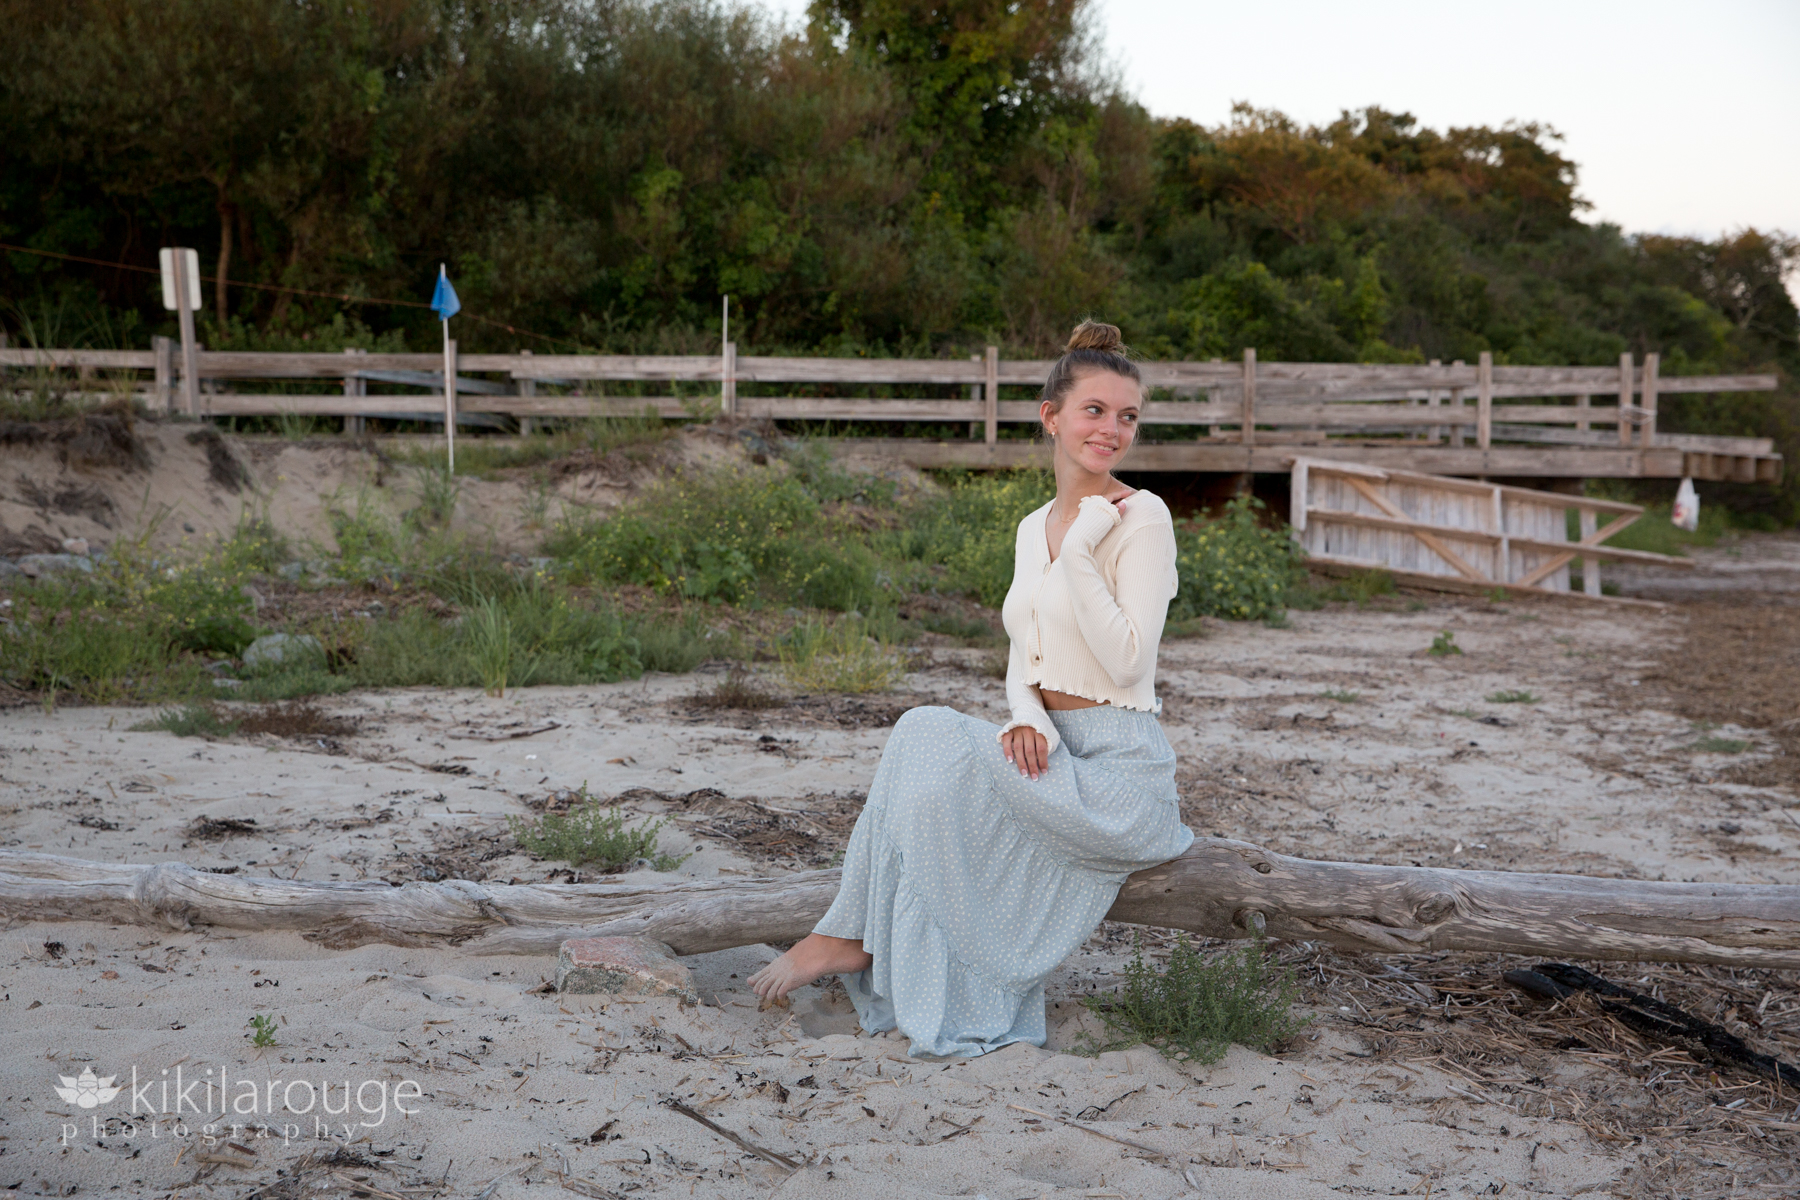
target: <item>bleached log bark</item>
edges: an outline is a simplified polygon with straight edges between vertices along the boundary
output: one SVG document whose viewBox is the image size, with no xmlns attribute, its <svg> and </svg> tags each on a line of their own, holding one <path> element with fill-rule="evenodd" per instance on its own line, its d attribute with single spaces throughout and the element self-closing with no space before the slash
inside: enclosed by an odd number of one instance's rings
<svg viewBox="0 0 1800 1200">
<path fill-rule="evenodd" d="M 1132 875 L 1108 916 L 1113 920 L 1183 929 L 1210 938 L 1244 938 L 1259 929 L 1277 939 L 1322 941 L 1347 950 L 1380 953 L 1468 950 L 1587 959 L 1673 961 L 1800 969 L 1800 887 L 1649 882 L 1576 876 L 1378 866 L 1297 859 L 1228 839 L 1200 838 L 1182 858 Z M 346 948 L 374 941 L 410 946 L 448 944 L 476 954 L 551 954 L 569 936 L 648 935 L 688 955 L 747 944 L 793 941 L 810 931 L 836 894 L 838 872 L 814 871 L 756 880 L 504 885 L 458 881 L 409 883 L 292 881 L 216 874 L 173 862 L 144 865 L 107 864 L 29 852 L 0 851 L 0 913 L 8 922 L 81 919 L 190 928 L 289 929 L 330 948 Z"/>
</svg>

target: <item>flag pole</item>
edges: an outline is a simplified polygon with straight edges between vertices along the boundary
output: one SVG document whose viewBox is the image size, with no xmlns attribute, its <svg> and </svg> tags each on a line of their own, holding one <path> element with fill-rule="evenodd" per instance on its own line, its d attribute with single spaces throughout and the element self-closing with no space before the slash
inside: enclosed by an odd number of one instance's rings
<svg viewBox="0 0 1800 1200">
<path fill-rule="evenodd" d="M 460 310 L 460 303 L 448 279 L 445 265 L 440 262 L 440 273 L 430 307 L 441 317 L 443 337 L 443 390 L 447 453 L 447 475 L 454 475 L 454 444 L 456 421 L 456 393 L 455 344 L 449 334 L 448 320 Z"/>
<path fill-rule="evenodd" d="M 454 476 L 454 443 L 456 419 L 455 391 L 456 383 L 453 351 L 448 329 L 449 317 L 442 318 L 444 377 L 444 393 L 447 447 L 447 475 Z M 440 263 L 440 273 L 444 274 L 444 265 Z"/>
</svg>

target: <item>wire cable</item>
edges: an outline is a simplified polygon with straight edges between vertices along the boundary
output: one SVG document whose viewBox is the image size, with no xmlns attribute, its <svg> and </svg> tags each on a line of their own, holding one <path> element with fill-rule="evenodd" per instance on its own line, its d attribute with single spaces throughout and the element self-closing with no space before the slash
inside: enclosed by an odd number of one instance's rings
<svg viewBox="0 0 1800 1200">
<path fill-rule="evenodd" d="M 245 281 L 227 280 L 226 286 L 332 299 L 353 304 L 394 306 L 431 309 L 430 303 L 395 299 L 365 297 Z M 160 276 L 160 269 L 38 249 L 0 242 L 0 250 L 8 251 Z M 458 315 L 474 322 L 502 329 L 514 334 L 532 337 L 548 343 L 582 348 L 579 342 L 553 337 L 517 327 L 511 324 L 469 313 L 465 310 Z M 217 283 L 218 277 L 201 275 L 201 282 Z"/>
</svg>

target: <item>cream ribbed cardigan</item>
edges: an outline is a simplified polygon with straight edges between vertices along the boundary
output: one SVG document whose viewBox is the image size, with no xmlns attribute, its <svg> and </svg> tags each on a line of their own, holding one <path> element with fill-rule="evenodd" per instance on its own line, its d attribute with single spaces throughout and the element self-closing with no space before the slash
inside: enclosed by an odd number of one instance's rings
<svg viewBox="0 0 1800 1200">
<path fill-rule="evenodd" d="M 1102 496 L 1085 496 L 1053 563 L 1045 531 L 1050 504 L 1027 515 L 1019 525 L 1015 553 L 1015 575 L 1003 606 L 1003 623 L 1012 643 L 1006 685 L 1012 720 L 1000 732 L 1027 725 L 1046 736 L 1052 753 L 1061 740 L 1042 703 L 1038 686 L 1131 709 L 1160 712 L 1154 692 L 1155 661 L 1169 602 L 1177 590 L 1176 551 L 1171 513 L 1159 496 L 1141 490 L 1126 498 L 1124 514 Z"/>
</svg>

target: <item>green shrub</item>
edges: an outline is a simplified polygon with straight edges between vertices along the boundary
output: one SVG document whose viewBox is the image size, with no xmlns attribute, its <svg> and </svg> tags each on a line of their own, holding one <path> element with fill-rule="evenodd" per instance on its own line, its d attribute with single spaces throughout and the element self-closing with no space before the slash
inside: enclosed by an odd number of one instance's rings
<svg viewBox="0 0 1800 1200">
<path fill-rule="evenodd" d="M 1428 652 L 1431 656 L 1444 657 L 1463 654 L 1463 650 L 1456 644 L 1455 635 L 1452 631 L 1444 630 L 1435 635 L 1433 642 Z"/>
<path fill-rule="evenodd" d="M 642 415 L 580 418 L 564 422 L 550 432 L 506 439 L 479 437 L 459 438 L 457 449 L 457 477 L 501 478 L 505 472 L 587 453 L 603 455 L 622 448 L 631 451 L 645 449 L 670 437 L 675 430 L 651 410 Z M 440 446 L 400 449 L 394 457 L 411 466 L 443 471 L 445 456 Z"/>
<path fill-rule="evenodd" d="M 1320 609 L 1327 601 L 1350 602 L 1362 607 L 1377 597 L 1396 593 L 1396 584 L 1390 572 L 1379 569 L 1368 569 L 1353 572 L 1322 587 L 1308 587 L 1302 582 L 1296 582 L 1287 596 L 1288 607 L 1312 610 Z"/>
<path fill-rule="evenodd" d="M 567 522 L 546 542 L 545 551 L 565 562 L 564 575 L 572 580 L 644 585 L 682 597 L 733 604 L 744 604 L 759 596 L 786 604 L 845 611 L 870 607 L 881 590 L 894 582 L 862 529 L 828 513 L 800 473 L 771 467 L 694 472 L 666 481 L 606 518 Z M 816 472 L 834 496 L 856 478 L 827 466 Z"/>
<path fill-rule="evenodd" d="M 1055 497 L 1054 478 L 1046 471 L 1028 470 L 951 476 L 943 493 L 926 502 L 912 517 L 898 542 L 902 555 L 931 564 L 942 564 L 946 589 L 971 595 L 989 607 L 1000 607 L 1012 582 L 1018 523 L 1025 516 Z"/>
<path fill-rule="evenodd" d="M 0 678 L 18 688 L 42 693 L 52 706 L 63 692 L 93 704 L 168 700 L 207 694 L 212 690 L 210 678 L 198 663 L 178 652 L 169 635 L 172 618 L 141 606 L 122 607 L 110 604 L 105 590 L 93 581 L 53 581 L 14 588 L 8 622 L 0 626 Z"/>
<path fill-rule="evenodd" d="M 658 850 L 657 834 L 667 822 L 649 819 L 635 828 L 627 828 L 625 815 L 617 806 L 608 808 L 589 795 L 585 782 L 578 794 L 578 803 L 568 814 L 547 814 L 538 819 L 508 816 L 508 828 L 528 853 L 538 858 L 565 861 L 576 867 L 594 863 L 603 873 L 621 872 L 640 860 L 647 860 L 654 871 L 669 871 L 680 865 L 687 856 L 672 856 Z"/>
<path fill-rule="evenodd" d="M 1256 515 L 1266 507 L 1252 496 L 1241 496 L 1229 501 L 1219 519 L 1208 522 L 1180 522 L 1176 530 L 1179 591 L 1169 609 L 1170 620 L 1184 620 L 1203 615 L 1239 620 L 1277 619 L 1285 613 L 1287 595 L 1296 576 L 1301 555 L 1285 526 L 1265 526 Z"/>
<path fill-rule="evenodd" d="M 956 638 L 979 645 L 992 645 L 1006 640 L 1003 631 L 997 630 L 994 624 L 988 620 L 979 618 L 966 618 L 953 613 L 947 614 L 926 613 L 913 617 L 914 624 L 928 631 Z"/>
<path fill-rule="evenodd" d="M 132 732 L 165 731 L 181 737 L 201 737 L 209 740 L 227 738 L 236 731 L 238 723 L 211 703 L 199 703 L 161 711 L 149 719 L 129 727 Z"/>
<path fill-rule="evenodd" d="M 823 440 L 801 436 L 783 443 L 779 452 L 793 474 L 810 495 L 822 504 L 845 502 L 893 506 L 898 491 L 893 482 L 844 470 L 831 455 Z"/>
<path fill-rule="evenodd" d="M 692 706 L 702 708 L 746 710 L 757 710 L 781 707 L 784 702 L 781 697 L 764 689 L 755 678 L 740 667 L 734 666 L 713 687 L 698 692 L 688 699 Z"/>
<path fill-rule="evenodd" d="M 801 622 L 776 647 L 783 674 L 793 686 L 809 691 L 859 693 L 886 690 L 906 671 L 902 655 L 869 636 L 860 621 L 845 620 L 832 624 L 816 621 Z"/>
<path fill-rule="evenodd" d="M 181 623 L 173 633 L 173 642 L 178 648 L 196 653 L 219 655 L 236 658 L 257 638 L 257 630 L 245 616 L 235 613 L 213 613 Z"/>
<path fill-rule="evenodd" d="M 1083 1002 L 1109 1029 L 1123 1036 L 1113 1047 L 1143 1041 L 1175 1059 L 1211 1063 L 1221 1060 L 1231 1043 L 1261 1049 L 1294 1037 L 1308 1022 L 1291 1011 L 1299 990 L 1290 972 L 1270 965 L 1261 939 L 1205 957 L 1182 935 L 1177 941 L 1162 973 L 1144 961 L 1140 938 L 1131 964 L 1126 968 L 1124 986 L 1114 995 L 1085 997 Z"/>
<path fill-rule="evenodd" d="M 409 514 L 409 519 L 421 527 L 446 526 L 452 521 L 461 492 L 461 482 L 457 477 L 450 474 L 446 465 L 428 464 L 416 468 L 419 493 L 419 506 Z"/>
<path fill-rule="evenodd" d="M 1689 531 L 1675 526 L 1670 519 L 1672 505 L 1665 503 L 1649 505 L 1643 514 L 1629 526 L 1607 539 L 1607 546 L 1670 555 L 1683 555 L 1689 546 L 1711 546 L 1732 534 L 1730 512 L 1718 504 L 1702 504 L 1697 530 Z M 1577 514 L 1571 509 L 1567 518 L 1569 540 L 1580 540 Z M 1599 513 L 1598 524 L 1603 526 L 1613 519 L 1613 514 Z"/>
<path fill-rule="evenodd" d="M 707 660 L 743 657 L 743 644 L 736 634 L 707 627 L 698 613 L 689 612 L 673 619 L 656 615 L 637 616 L 626 621 L 625 630 L 635 647 L 641 670 L 680 674 L 691 671 Z"/>
<path fill-rule="evenodd" d="M 1503 690 L 1488 694 L 1485 698 L 1489 703 L 1537 703 L 1541 697 L 1527 690 Z"/>
</svg>

